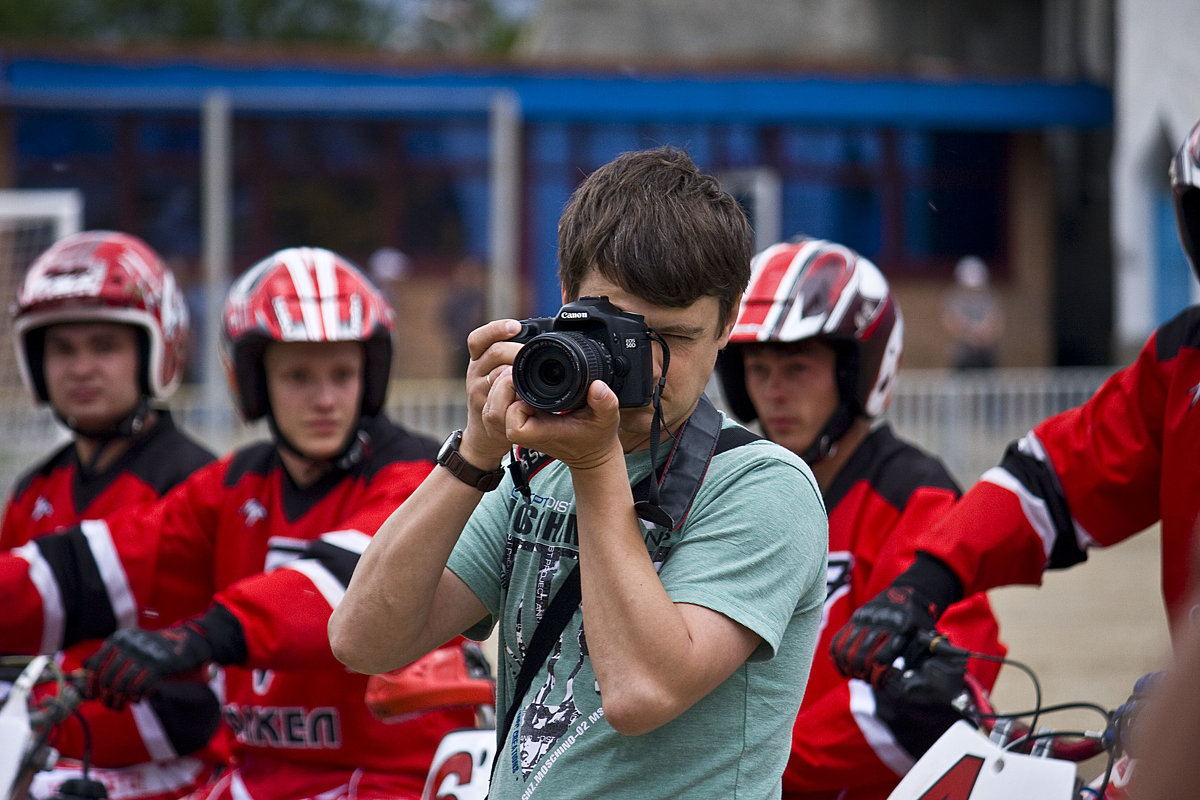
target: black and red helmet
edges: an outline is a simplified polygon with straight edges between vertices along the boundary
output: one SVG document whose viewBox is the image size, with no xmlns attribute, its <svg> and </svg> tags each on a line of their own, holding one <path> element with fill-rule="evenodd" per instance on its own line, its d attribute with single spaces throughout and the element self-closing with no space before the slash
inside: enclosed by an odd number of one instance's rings
<svg viewBox="0 0 1200 800">
<path fill-rule="evenodd" d="M 134 326 L 142 335 L 144 352 L 141 367 L 141 389 L 145 396 L 162 401 L 171 395 L 181 381 L 188 338 L 188 314 L 184 298 L 170 269 L 150 246 L 137 237 L 125 233 L 95 230 L 65 236 L 38 257 L 28 269 L 19 288 L 14 309 L 14 341 L 18 364 L 23 380 L 39 404 L 49 402 L 43 366 L 45 329 L 51 325 L 70 322 L 115 322 Z"/>
<path fill-rule="evenodd" d="M 718 362 L 718 371 L 730 410 L 745 422 L 758 417 L 746 391 L 742 345 L 757 343 L 786 343 L 815 339 L 830 343 L 837 352 L 839 393 L 852 414 L 873 417 L 882 413 L 889 403 L 902 352 L 903 320 L 886 278 L 873 263 L 847 247 L 828 240 L 800 237 L 791 241 L 773 245 L 753 257 L 751 279 L 745 291 L 732 335 Z"/>
<path fill-rule="evenodd" d="M 1200 280 L 1200 121 L 1192 129 L 1173 160 L 1169 172 L 1179 237 L 1184 251 L 1195 274 Z"/>
<path fill-rule="evenodd" d="M 257 263 L 235 281 L 228 294 L 224 311 L 222 354 L 242 417 L 250 422 L 270 413 L 262 354 L 268 342 L 325 342 L 358 341 L 364 344 L 364 380 L 362 415 L 371 418 L 382 411 L 390 375 L 394 311 L 381 293 L 357 267 L 338 254 L 325 249 L 301 247 L 281 250 Z"/>
</svg>

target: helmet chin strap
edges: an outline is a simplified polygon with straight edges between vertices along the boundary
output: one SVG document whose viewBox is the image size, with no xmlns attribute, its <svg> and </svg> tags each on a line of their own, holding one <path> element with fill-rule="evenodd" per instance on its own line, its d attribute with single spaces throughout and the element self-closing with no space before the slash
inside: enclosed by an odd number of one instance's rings
<svg viewBox="0 0 1200 800">
<path fill-rule="evenodd" d="M 96 448 L 88 464 L 84 465 L 86 471 L 90 473 L 94 471 L 101 458 L 112 442 L 124 439 L 136 439 L 146 430 L 151 411 L 147 395 L 142 395 L 129 413 L 109 426 L 90 428 L 83 427 L 76 418 L 62 415 L 57 408 L 53 409 L 54 416 L 78 437 L 96 442 Z"/>
<path fill-rule="evenodd" d="M 327 464 L 340 471 L 348 470 L 365 458 L 370 440 L 369 435 L 366 431 L 366 418 L 360 416 L 359 420 L 350 433 L 338 453 L 328 458 L 318 458 L 306 453 L 285 436 L 278 426 L 273 412 L 269 410 L 266 417 L 273 439 L 278 447 L 285 449 L 293 454 L 314 464 Z"/>
<path fill-rule="evenodd" d="M 853 424 L 857 416 L 847 403 L 841 402 L 837 407 L 813 442 L 799 455 L 810 467 L 838 452 L 837 445 Z"/>
</svg>

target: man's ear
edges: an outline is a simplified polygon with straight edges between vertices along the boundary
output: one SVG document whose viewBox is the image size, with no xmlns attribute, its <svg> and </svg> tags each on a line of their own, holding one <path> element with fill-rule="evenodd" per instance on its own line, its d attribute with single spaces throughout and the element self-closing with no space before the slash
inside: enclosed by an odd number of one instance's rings
<svg viewBox="0 0 1200 800">
<path fill-rule="evenodd" d="M 729 318 L 726 322 L 718 338 L 719 344 L 719 348 L 723 348 L 727 345 L 740 311 L 742 293 L 739 293 L 736 298 L 732 306 L 732 312 Z"/>
</svg>

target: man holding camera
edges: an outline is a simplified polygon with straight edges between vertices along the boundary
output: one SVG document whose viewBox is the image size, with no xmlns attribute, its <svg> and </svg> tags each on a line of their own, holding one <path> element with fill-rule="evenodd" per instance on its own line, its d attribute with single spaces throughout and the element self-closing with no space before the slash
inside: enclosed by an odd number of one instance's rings
<svg viewBox="0 0 1200 800">
<path fill-rule="evenodd" d="M 573 194 L 558 227 L 564 309 L 553 323 L 537 319 L 532 331 L 513 320 L 493 321 L 469 335 L 468 426 L 448 439 L 433 473 L 387 521 L 369 545 L 329 626 L 334 655 L 355 670 L 377 674 L 410 662 L 460 632 L 479 638 L 499 623 L 498 708 L 500 746 L 491 778 L 490 798 L 575 797 L 778 798 L 791 730 L 811 663 L 824 595 L 828 523 L 811 470 L 790 451 L 753 436 L 715 411 L 703 394 L 718 352 L 728 340 L 753 253 L 751 231 L 738 203 L 678 149 L 662 148 L 625 154 L 592 173 Z M 557 413 L 534 406 L 577 381 L 569 351 L 577 347 L 611 368 L 582 359 L 584 406 Z M 526 339 L 549 327 L 561 346 L 553 356 L 520 369 L 523 393 L 514 388 L 514 363 Z M 513 445 L 521 448 L 505 476 L 499 465 Z M 649 381 L 640 375 L 649 350 Z"/>
</svg>

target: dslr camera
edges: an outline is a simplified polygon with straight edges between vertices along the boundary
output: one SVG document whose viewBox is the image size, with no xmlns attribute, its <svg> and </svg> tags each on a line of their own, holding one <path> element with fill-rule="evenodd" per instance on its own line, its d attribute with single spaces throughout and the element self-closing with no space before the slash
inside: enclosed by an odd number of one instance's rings
<svg viewBox="0 0 1200 800">
<path fill-rule="evenodd" d="M 653 382 L 652 335 L 641 315 L 623 312 L 609 302 L 607 297 L 584 297 L 562 307 L 556 317 L 523 319 L 521 331 L 511 339 L 524 345 L 515 357 L 512 373 L 516 392 L 523 401 L 540 410 L 563 413 L 585 406 L 588 388 L 593 380 L 602 380 L 613 389 L 622 407 L 642 407 L 651 403 Z"/>
</svg>

